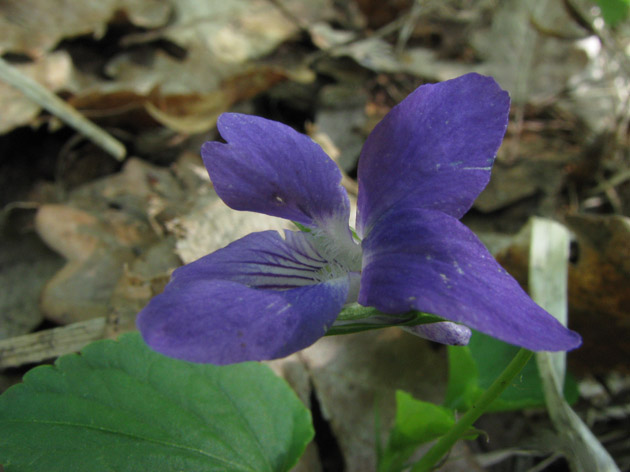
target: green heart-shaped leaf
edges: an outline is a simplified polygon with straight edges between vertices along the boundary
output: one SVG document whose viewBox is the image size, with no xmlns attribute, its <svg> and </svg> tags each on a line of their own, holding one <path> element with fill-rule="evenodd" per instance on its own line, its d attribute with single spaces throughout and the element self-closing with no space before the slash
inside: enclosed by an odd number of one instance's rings
<svg viewBox="0 0 630 472">
<path fill-rule="evenodd" d="M 287 471 L 295 464 L 313 435 L 310 414 L 286 383 L 265 366 L 257 363 L 246 363 L 227 366 L 199 365 L 167 358 L 150 350 L 137 333 L 124 335 L 117 341 L 100 341 L 87 346 L 80 355 L 70 355 L 59 358 L 54 366 L 38 367 L 27 373 L 23 383 L 8 389 L 0 398 L 0 461 L 6 472 L 20 471 L 66 472 L 72 470 L 91 471 L 196 471 Z"/>
</svg>

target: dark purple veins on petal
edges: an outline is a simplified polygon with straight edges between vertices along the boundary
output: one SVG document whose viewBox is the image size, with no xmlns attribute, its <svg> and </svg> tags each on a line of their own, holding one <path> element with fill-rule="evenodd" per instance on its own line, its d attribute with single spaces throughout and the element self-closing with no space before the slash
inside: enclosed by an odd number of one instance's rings
<svg viewBox="0 0 630 472">
<path fill-rule="evenodd" d="M 315 247 L 309 234 L 287 231 L 285 240 L 275 230 L 250 234 L 211 254 L 176 270 L 164 292 L 153 299 L 138 316 L 137 324 L 147 344 L 162 354 L 190 361 L 223 364 L 253 360 L 263 360 L 283 357 L 306 347 L 325 334 L 336 318 L 348 295 L 349 279 L 347 272 L 327 270 L 333 262 L 326 261 Z"/>
<path fill-rule="evenodd" d="M 176 270 L 173 275 L 171 284 L 187 283 L 193 280 L 227 280 L 240 283 L 253 288 L 262 288 L 289 289 L 317 283 L 321 280 L 320 273 L 329 263 L 319 253 L 312 243 L 307 233 L 286 231 L 284 240 L 277 231 L 264 231 L 250 234 L 212 253 Z"/>
</svg>

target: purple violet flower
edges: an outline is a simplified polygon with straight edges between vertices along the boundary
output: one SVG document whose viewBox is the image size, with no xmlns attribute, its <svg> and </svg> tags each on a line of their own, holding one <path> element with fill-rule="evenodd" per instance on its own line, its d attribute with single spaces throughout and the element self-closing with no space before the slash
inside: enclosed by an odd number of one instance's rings
<svg viewBox="0 0 630 472">
<path fill-rule="evenodd" d="M 446 82 L 421 86 L 388 113 L 370 134 L 361 153 L 358 171 L 359 193 L 355 237 L 349 227 L 350 205 L 337 165 L 309 138 L 280 123 L 254 116 L 226 113 L 218 119 L 218 130 L 227 143 L 207 142 L 202 149 L 203 159 L 218 195 L 232 209 L 258 212 L 287 219 L 303 225 L 308 231 L 285 231 L 284 238 L 276 231 L 254 232 L 211 254 L 176 270 L 164 292 L 156 297 L 140 312 L 137 324 L 147 344 L 165 355 L 190 361 L 220 364 L 285 357 L 312 344 L 327 332 L 346 303 L 357 302 L 389 314 L 401 314 L 414 310 L 435 314 L 449 321 L 408 328 L 417 334 L 445 343 L 466 344 L 472 328 L 504 341 L 533 350 L 568 350 L 581 345 L 580 335 L 567 329 L 531 300 L 514 279 L 499 266 L 476 236 L 459 221 L 488 182 L 492 165 L 508 124 L 509 97 L 492 78 L 472 73 Z"/>
</svg>

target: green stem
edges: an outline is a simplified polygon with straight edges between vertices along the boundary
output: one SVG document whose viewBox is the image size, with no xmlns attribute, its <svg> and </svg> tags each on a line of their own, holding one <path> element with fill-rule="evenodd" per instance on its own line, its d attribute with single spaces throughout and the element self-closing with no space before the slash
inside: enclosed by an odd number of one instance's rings
<svg viewBox="0 0 630 472">
<path fill-rule="evenodd" d="M 533 353 L 525 349 L 521 349 L 501 374 L 462 417 L 445 435 L 441 437 L 431 449 L 412 467 L 411 472 L 427 472 L 433 469 L 436 463 L 442 459 L 457 441 L 471 428 L 474 423 L 487 409 L 494 400 L 510 385 L 512 381 L 532 357 Z"/>
</svg>

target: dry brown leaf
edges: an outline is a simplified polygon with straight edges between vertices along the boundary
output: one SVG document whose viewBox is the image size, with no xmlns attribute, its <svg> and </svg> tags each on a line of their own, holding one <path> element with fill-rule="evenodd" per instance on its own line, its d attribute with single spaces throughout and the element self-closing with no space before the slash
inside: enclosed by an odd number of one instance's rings
<svg viewBox="0 0 630 472">
<path fill-rule="evenodd" d="M 21 234 L 10 237 L 3 230 L 0 239 L 0 283 L 3 288 L 0 294 L 0 339 L 3 339 L 28 333 L 43 321 L 43 315 L 39 307 L 39 295 L 46 281 L 63 266 L 63 259 L 51 251 L 33 234 Z"/>
<path fill-rule="evenodd" d="M 111 248 L 99 248 L 91 257 L 84 261 L 70 261 L 48 281 L 42 292 L 40 303 L 45 316 L 56 323 L 64 325 L 109 315 L 111 311 L 110 300 L 114 289 L 123 272 L 124 265 L 133 259 L 133 254 L 123 250 L 117 251 Z"/>
<path fill-rule="evenodd" d="M 282 8 L 266 0 L 211 0 L 204 2 L 187 0 L 173 3 L 174 10 L 172 20 L 167 27 L 124 38 L 123 42 L 139 44 L 161 38 L 178 43 L 185 51 L 185 57 L 175 57 L 152 47 L 128 50 L 117 55 L 106 65 L 106 73 L 114 80 L 104 81 L 76 72 L 81 91 L 68 101 L 87 116 L 102 121 L 108 120 L 117 126 L 149 126 L 156 121 L 176 131 L 184 133 L 199 133 L 212 129 L 218 116 L 237 102 L 251 98 L 292 75 L 281 67 L 269 67 L 251 62 L 270 53 L 280 44 L 299 32 L 300 26 L 292 18 L 308 22 L 322 19 L 329 12 L 330 0 L 318 0 L 314 2 L 282 1 Z"/>
<path fill-rule="evenodd" d="M 98 227 L 98 218 L 86 212 L 62 205 L 49 204 L 41 207 L 37 213 L 35 223 L 40 237 L 50 247 L 69 260 L 84 260 L 90 257 L 99 245 L 99 236 L 97 231 L 86 231 L 81 228 Z"/>
<path fill-rule="evenodd" d="M 485 61 L 476 71 L 493 76 L 504 89 L 509 90 L 513 103 L 522 104 L 544 100 L 557 95 L 566 87 L 569 79 L 581 71 L 586 65 L 588 59 L 575 40 L 580 38 L 559 39 L 556 35 L 546 31 L 545 25 L 553 25 L 554 31 L 560 32 L 569 30 L 574 25 L 560 2 L 541 0 L 522 2 L 518 0 L 509 0 L 502 3 L 493 16 L 491 29 L 479 30 L 473 36 L 473 44 Z"/>
<path fill-rule="evenodd" d="M 271 53 L 276 47 L 296 34 L 300 27 L 273 2 L 266 0 L 209 0 L 202 2 L 195 0 L 174 1 L 174 15 L 171 23 L 160 31 L 148 31 L 145 35 L 134 35 L 133 42 L 138 43 L 163 38 L 178 44 L 185 50 L 185 58 L 175 58 L 160 51 L 147 53 L 144 57 L 138 57 L 136 52 L 123 53 L 111 60 L 107 67 L 107 73 L 116 79 L 115 83 L 102 84 L 101 90 L 130 90 L 145 96 L 157 87 L 163 95 L 203 94 L 220 89 L 221 83 L 252 70 L 252 62 Z M 310 2 L 299 0 L 282 0 L 281 4 L 291 16 L 307 22 L 320 20 L 330 12 L 330 0 L 318 0 Z"/>
<path fill-rule="evenodd" d="M 299 31 L 298 21 L 307 24 L 326 18 L 331 12 L 331 2 L 327 0 L 316 0 L 306 2 L 302 0 L 284 0 L 277 2 L 265 0 L 210 0 L 203 2 L 192 0 L 179 0 L 175 5 L 176 22 L 167 29 L 165 36 L 169 39 L 188 49 L 203 47 L 217 61 L 224 64 L 242 64 L 269 54 L 281 43 Z M 276 5 L 282 5 L 282 9 Z"/>
<path fill-rule="evenodd" d="M 42 308 L 49 318 L 63 324 L 109 315 L 113 307 L 112 297 L 118 289 L 115 307 L 120 315 L 137 309 L 139 296 L 130 289 L 126 291 L 120 279 L 127 275 L 128 286 L 136 282 L 134 276 L 150 283 L 152 278 L 143 267 L 148 259 L 155 270 L 152 276 L 159 277 L 180 264 L 173 252 L 174 242 L 170 239 L 170 257 L 152 247 L 157 243 L 161 225 L 160 220 L 178 212 L 177 208 L 185 203 L 186 197 L 176 179 L 169 171 L 143 162 L 138 159 L 130 159 L 120 173 L 92 182 L 73 191 L 66 205 L 45 205 L 40 208 L 35 221 L 38 233 L 44 241 L 67 259 L 67 265 L 47 283 L 41 298 Z M 157 252 L 157 261 L 167 265 L 156 265 L 154 256 Z M 125 306 L 134 308 L 125 310 Z"/>
<path fill-rule="evenodd" d="M 160 58 L 149 67 L 130 62 L 118 62 L 115 69 L 117 81 L 109 84 L 95 82 L 68 101 L 88 117 L 112 121 L 117 126 L 126 125 L 133 128 L 148 127 L 157 122 L 175 131 L 192 134 L 204 132 L 214 127 L 217 117 L 238 102 L 249 99 L 288 78 L 284 71 L 263 65 L 242 67 L 240 71 L 218 83 L 208 62 L 200 62 L 191 56 L 180 62 L 158 53 Z"/>
<path fill-rule="evenodd" d="M 106 315 L 111 311 L 109 303 L 113 291 L 123 272 L 124 266 L 134 260 L 136 256 L 134 251 L 148 243 L 154 236 L 147 226 L 130 215 L 112 211 L 102 214 L 93 214 L 69 206 L 67 205 L 42 205 L 37 214 L 35 224 L 38 234 L 47 244 L 65 257 L 68 262 L 45 286 L 41 296 L 41 307 L 47 317 L 62 325 Z"/>
<path fill-rule="evenodd" d="M 112 20 L 119 14 L 126 15 L 132 23 L 147 28 L 165 25 L 171 11 L 171 3 L 159 0 L 95 0 L 91 1 L 55 0 L 4 0 L 0 5 L 0 54 L 8 52 L 28 54 L 33 57 L 39 57 L 56 46 L 62 39 L 87 34 L 99 37 L 104 34 L 108 22 Z"/>
<path fill-rule="evenodd" d="M 118 321 L 119 329 L 134 329 L 136 315 L 154 296 L 162 292 L 169 280 L 173 270 L 181 265 L 181 260 L 175 255 L 175 241 L 173 237 L 166 237 L 148 248 L 126 267 L 116 285 L 111 296 L 111 305 Z"/>
<path fill-rule="evenodd" d="M 438 352 L 427 342 L 393 327 L 393 329 L 370 331 L 351 335 L 326 337 L 298 354 L 308 369 L 324 416 L 329 422 L 342 451 L 348 472 L 359 472 L 376 470 L 375 430 L 374 426 L 375 410 L 378 405 L 383 435 L 391 427 L 394 415 L 394 395 L 396 388 L 412 393 L 416 398 L 428 401 L 440 402 L 443 396 L 447 371 L 444 351 Z"/>
<path fill-rule="evenodd" d="M 630 293 L 628 289 L 630 285 L 630 218 L 613 215 L 581 215 L 568 218 L 568 226 L 574 232 L 577 242 L 576 262 L 569 266 L 569 300 L 571 311 L 570 326 L 583 335 L 584 343 L 583 347 L 575 352 L 573 357 L 592 372 L 609 372 L 615 368 L 628 371 L 628 359 L 630 355 Z"/>
<path fill-rule="evenodd" d="M 630 218 L 612 215 L 576 215 L 568 217 L 568 227 L 573 233 L 574 241 L 573 262 L 569 264 L 569 326 L 583 336 L 583 346 L 570 354 L 569 361 L 580 370 L 593 374 L 605 374 L 617 369 L 627 371 L 630 346 L 627 341 L 630 336 L 629 319 L 630 295 L 628 289 L 630 283 Z M 530 229 L 527 225 L 514 238 L 512 244 L 496 254 L 497 259 L 522 285 L 527 286 L 529 239 Z"/>
<path fill-rule="evenodd" d="M 173 130 L 190 134 L 203 132 L 213 128 L 219 115 L 229 109 L 234 103 L 251 98 L 287 78 L 285 74 L 269 68 L 262 67 L 240 75 L 235 76 L 223 82 L 218 90 L 212 91 L 202 95 L 192 94 L 161 97 L 154 93 L 145 104 L 147 112 L 157 121 Z"/>
<path fill-rule="evenodd" d="M 255 231 L 261 231 L 273 229 L 278 230 L 292 226 L 288 221 L 257 213 L 232 210 L 223 203 L 211 188 L 208 180 L 208 188 L 197 195 L 195 205 L 190 212 L 171 221 L 168 228 L 177 238 L 177 253 L 185 263 L 189 263 L 222 247 L 237 239 Z"/>
</svg>

